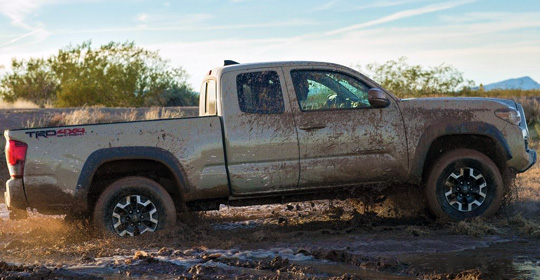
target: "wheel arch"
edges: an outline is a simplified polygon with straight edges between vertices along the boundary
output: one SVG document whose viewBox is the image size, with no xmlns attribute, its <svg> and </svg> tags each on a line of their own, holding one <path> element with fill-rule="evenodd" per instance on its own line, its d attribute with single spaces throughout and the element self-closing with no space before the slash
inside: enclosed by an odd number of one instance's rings
<svg viewBox="0 0 540 280">
<path fill-rule="evenodd" d="M 134 175 L 146 177 L 162 184 L 173 199 L 179 210 L 182 208 L 183 194 L 188 192 L 189 186 L 185 178 L 185 173 L 178 159 L 168 151 L 158 147 L 154 147 L 136 146 L 138 147 L 122 147 L 101 149 L 94 152 L 87 159 L 80 173 L 75 192 L 75 202 L 73 207 L 76 212 L 87 212 L 92 210 L 93 204 L 97 201 L 97 197 L 103 192 L 110 183 L 123 177 Z"/>
<path fill-rule="evenodd" d="M 512 154 L 508 145 L 501 131 L 491 124 L 483 123 L 468 123 L 464 124 L 449 125 L 445 127 L 433 125 L 427 129 L 420 138 L 412 163 L 410 173 L 414 181 L 418 182 L 424 180 L 433 162 L 443 154 L 454 149 L 461 148 L 466 148 L 476 150 L 488 156 L 498 167 L 502 173 L 506 167 L 506 162 L 512 158 Z"/>
</svg>

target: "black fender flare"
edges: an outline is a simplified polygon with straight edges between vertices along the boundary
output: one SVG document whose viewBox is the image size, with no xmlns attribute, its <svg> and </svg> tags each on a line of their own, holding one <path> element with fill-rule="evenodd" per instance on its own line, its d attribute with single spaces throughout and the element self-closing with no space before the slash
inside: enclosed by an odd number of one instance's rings
<svg viewBox="0 0 540 280">
<path fill-rule="evenodd" d="M 470 136 L 485 136 L 490 138 L 495 142 L 497 146 L 496 148 L 503 153 L 503 157 L 507 160 L 509 160 L 513 157 L 509 146 L 501 131 L 492 124 L 481 122 L 468 122 L 466 123 L 460 123 L 443 125 L 437 124 L 433 124 L 427 127 L 422 134 L 419 139 L 409 172 L 410 176 L 415 179 L 412 181 L 419 181 L 421 178 L 428 153 L 434 141 L 440 137 L 457 135 Z"/>
<path fill-rule="evenodd" d="M 86 160 L 80 173 L 75 191 L 75 202 L 73 207 L 76 212 L 84 212 L 88 210 L 88 193 L 96 171 L 99 167 L 108 162 L 120 160 L 150 160 L 158 162 L 166 166 L 173 175 L 181 189 L 179 189 L 180 193 L 184 194 L 189 191 L 189 187 L 185 178 L 186 174 L 177 158 L 167 150 L 158 147 L 136 146 L 131 147 L 125 147 L 105 148 L 94 151 Z"/>
</svg>

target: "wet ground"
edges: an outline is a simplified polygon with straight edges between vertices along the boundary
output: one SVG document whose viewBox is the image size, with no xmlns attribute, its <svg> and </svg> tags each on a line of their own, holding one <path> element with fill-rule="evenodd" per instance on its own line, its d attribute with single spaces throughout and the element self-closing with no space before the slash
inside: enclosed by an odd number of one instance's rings
<svg viewBox="0 0 540 280">
<path fill-rule="evenodd" d="M 253 207 L 232 207 L 222 206 L 222 210 L 181 216 L 177 227 L 172 232 L 163 232 L 155 236 L 132 239 L 101 238 L 79 223 L 66 223 L 61 216 L 50 217 L 34 214 L 25 221 L 0 220 L 0 277 L 14 276 L 31 279 L 52 278 L 77 279 L 119 279 L 129 277 L 136 279 L 372 279 L 540 279 L 540 230 L 532 224 L 532 229 L 524 226 L 531 221 L 518 216 L 493 218 L 487 221 L 477 220 L 452 224 L 441 224 L 428 218 L 381 218 L 369 213 L 361 214 L 353 200 L 342 201 L 321 201 L 302 203 L 269 205 Z M 0 218 L 6 218 L 5 205 L 0 205 Z"/>
</svg>

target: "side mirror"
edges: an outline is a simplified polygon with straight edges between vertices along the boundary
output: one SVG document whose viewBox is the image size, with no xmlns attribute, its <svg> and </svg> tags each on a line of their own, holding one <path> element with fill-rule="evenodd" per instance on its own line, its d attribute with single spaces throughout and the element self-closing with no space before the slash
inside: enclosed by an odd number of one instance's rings
<svg viewBox="0 0 540 280">
<path fill-rule="evenodd" d="M 368 100 L 371 106 L 375 107 L 376 108 L 384 108 L 389 106 L 390 102 L 386 96 L 386 95 L 381 89 L 377 88 L 373 88 L 368 90 Z"/>
</svg>

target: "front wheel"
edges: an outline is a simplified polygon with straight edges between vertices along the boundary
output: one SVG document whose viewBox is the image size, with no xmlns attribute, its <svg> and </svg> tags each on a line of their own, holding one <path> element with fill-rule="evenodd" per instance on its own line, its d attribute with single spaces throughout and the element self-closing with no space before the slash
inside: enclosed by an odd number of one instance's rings
<svg viewBox="0 0 540 280">
<path fill-rule="evenodd" d="M 100 196 L 95 206 L 93 218 L 94 224 L 98 230 L 105 233 L 120 236 L 135 236 L 163 229 L 169 229 L 175 226 L 176 218 L 176 213 L 175 206 L 169 194 L 161 185 L 154 181 L 143 177 L 126 177 L 112 183 Z"/>
<path fill-rule="evenodd" d="M 442 155 L 435 163 L 431 169 L 427 178 L 425 191 L 429 207 L 434 215 L 442 219 L 447 219 L 460 220 L 479 216 L 486 217 L 493 215 L 501 206 L 504 189 L 503 179 L 499 170 L 492 160 L 485 155 L 475 150 L 467 149 L 457 149 Z"/>
</svg>

